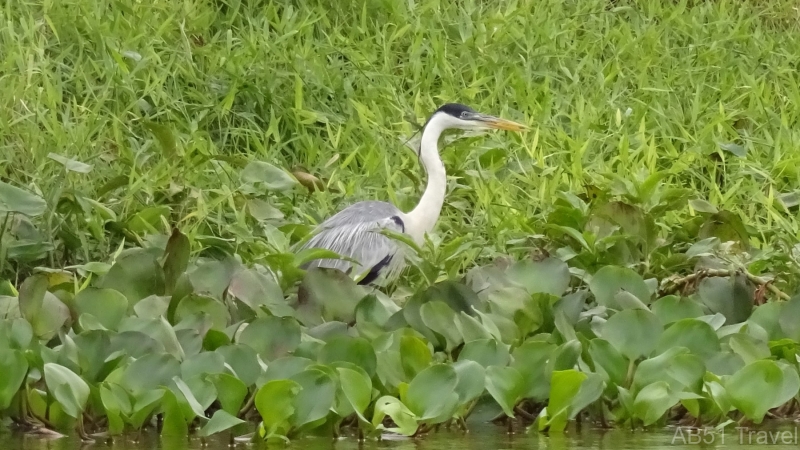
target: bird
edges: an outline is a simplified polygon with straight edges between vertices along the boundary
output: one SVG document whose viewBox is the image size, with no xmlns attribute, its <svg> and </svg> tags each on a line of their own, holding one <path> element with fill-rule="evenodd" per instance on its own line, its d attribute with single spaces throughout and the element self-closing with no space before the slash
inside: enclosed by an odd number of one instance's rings
<svg viewBox="0 0 800 450">
<path fill-rule="evenodd" d="M 446 130 L 455 129 L 478 131 L 495 129 L 519 132 L 527 130 L 528 126 L 509 120 L 478 112 L 468 106 L 458 103 L 446 103 L 434 111 L 423 126 L 417 155 L 427 174 L 426 187 L 416 206 L 410 212 L 404 212 L 390 202 L 367 200 L 351 204 L 325 220 L 311 232 L 311 238 L 300 245 L 299 250 L 312 249 L 324 249 L 353 260 L 325 258 L 315 259 L 300 266 L 305 270 L 317 268 L 337 269 L 349 275 L 357 273 L 358 285 L 378 285 L 390 282 L 397 278 L 406 264 L 403 247 L 395 240 L 383 233 L 383 229 L 396 233 L 402 233 L 409 237 L 418 245 L 424 242 L 425 235 L 433 229 L 440 215 L 446 195 L 446 170 L 439 154 L 439 138 Z"/>
</svg>

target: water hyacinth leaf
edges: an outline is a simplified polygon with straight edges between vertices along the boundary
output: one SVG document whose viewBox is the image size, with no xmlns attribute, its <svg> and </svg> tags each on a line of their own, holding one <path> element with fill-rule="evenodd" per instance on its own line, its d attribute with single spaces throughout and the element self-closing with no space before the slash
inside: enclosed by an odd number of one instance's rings
<svg viewBox="0 0 800 450">
<path fill-rule="evenodd" d="M 783 370 L 772 360 L 760 360 L 747 365 L 724 381 L 724 386 L 730 398 L 732 405 L 756 424 L 760 423 L 769 409 L 775 406 L 776 400 L 778 400 L 783 386 Z"/>
<path fill-rule="evenodd" d="M 161 434 L 165 436 L 186 436 L 188 433 L 188 425 L 185 416 L 176 396 L 170 389 L 164 389 L 161 402 L 164 415 Z"/>
<path fill-rule="evenodd" d="M 0 373 L 0 409 L 5 409 L 9 407 L 14 397 L 22 385 L 28 372 L 28 361 L 20 350 L 4 349 L 0 349 L 0 365 L 3 369 Z"/>
<path fill-rule="evenodd" d="M 179 375 L 180 371 L 180 363 L 171 355 L 163 353 L 161 354 L 147 354 L 132 362 L 124 371 L 121 381 L 122 385 L 134 395 L 136 395 L 168 385 L 174 376 Z"/>
<path fill-rule="evenodd" d="M 233 257 L 227 257 L 226 259 L 220 260 L 202 260 L 186 272 L 194 293 L 200 295 L 207 296 L 221 301 L 225 292 L 228 288 L 235 272 L 241 267 L 241 263 Z"/>
<path fill-rule="evenodd" d="M 294 414 L 292 418 L 292 425 L 296 427 L 301 427 L 308 424 L 312 424 L 326 417 L 334 402 L 336 391 L 336 384 L 330 375 L 320 370 L 309 368 L 291 378 L 302 388 L 294 398 Z"/>
<path fill-rule="evenodd" d="M 631 361 L 650 354 L 657 346 L 663 330 L 663 326 L 658 318 L 651 312 L 639 309 L 631 309 L 618 312 L 611 316 L 602 326 L 602 337 Z"/>
<path fill-rule="evenodd" d="M 790 401 L 798 395 L 798 390 L 800 390 L 800 379 L 796 366 L 789 364 L 781 360 L 775 362 L 779 366 L 783 373 L 782 384 L 781 389 L 772 405 L 773 409 L 781 406 Z"/>
<path fill-rule="evenodd" d="M 672 347 L 681 346 L 702 357 L 709 357 L 721 350 L 718 337 L 714 329 L 707 323 L 698 319 L 692 318 L 687 318 L 676 321 L 665 330 L 661 336 L 657 349 L 659 353 L 667 350 Z"/>
<path fill-rule="evenodd" d="M 130 400 L 124 392 L 122 393 L 127 404 L 124 408 L 120 405 L 120 401 L 112 390 L 107 385 L 103 384 L 99 388 L 100 397 L 102 405 L 105 411 L 108 422 L 108 434 L 113 435 L 120 434 L 124 428 L 124 423 L 121 414 L 122 412 L 129 413 L 131 409 Z M 113 385 L 120 389 L 118 385 Z"/>
<path fill-rule="evenodd" d="M 232 415 L 237 415 L 248 393 L 247 386 L 239 379 L 227 373 L 219 373 L 212 378 L 216 389 L 221 408 L 228 413 Z"/>
<path fill-rule="evenodd" d="M 701 280 L 698 286 L 698 296 L 705 306 L 713 313 L 720 313 L 726 317 L 726 324 L 733 324 L 742 322 L 747 320 L 753 310 L 752 294 L 739 278 L 708 277 Z"/>
<path fill-rule="evenodd" d="M 34 335 L 33 329 L 30 323 L 25 319 L 18 317 L 13 320 L 10 331 L 11 345 L 20 349 L 27 349 L 32 342 Z"/>
<path fill-rule="evenodd" d="M 199 402 L 190 388 L 179 376 L 173 376 L 172 381 L 184 398 L 186 402 L 195 416 L 205 418 L 205 410 Z"/>
<path fill-rule="evenodd" d="M 363 415 L 370 403 L 372 392 L 372 383 L 369 377 L 365 373 L 345 367 L 338 367 L 337 369 L 342 395 L 347 401 L 352 411 L 356 413 L 361 420 L 366 422 L 367 420 Z"/>
<path fill-rule="evenodd" d="M 364 287 L 358 284 L 349 276 L 338 270 L 313 269 L 307 271 L 298 291 L 298 303 L 301 310 L 310 311 L 302 316 L 309 318 L 305 321 L 316 319 L 310 316 L 312 311 L 326 321 L 341 321 L 350 324 L 355 318 L 355 310 L 361 300 L 365 297 L 367 293 Z M 313 322 L 307 324 L 317 325 L 318 318 Z"/>
<path fill-rule="evenodd" d="M 221 409 L 216 411 L 215 411 L 210 420 L 200 429 L 199 434 L 200 436 L 207 437 L 211 435 L 225 431 L 245 422 L 245 421 Z"/>
<path fill-rule="evenodd" d="M 506 366 L 510 358 L 509 352 L 505 345 L 493 339 L 474 340 L 465 344 L 458 356 L 458 361 L 467 360 L 471 360 L 480 364 L 484 367 L 488 367 L 493 365 L 500 366 Z"/>
<path fill-rule="evenodd" d="M 31 322 L 37 317 L 43 306 L 44 298 L 46 294 L 49 283 L 46 276 L 42 274 L 35 274 L 25 279 L 20 287 L 18 296 L 19 304 L 19 310 L 22 317 Z"/>
<path fill-rule="evenodd" d="M 158 341 L 167 352 L 179 360 L 183 360 L 185 356 L 182 346 L 177 337 L 175 330 L 163 316 L 152 319 L 143 319 L 129 315 L 120 322 L 119 327 L 119 332 L 134 331 L 142 333 Z"/>
<path fill-rule="evenodd" d="M 351 363 L 364 369 L 370 377 L 374 376 L 377 365 L 377 360 L 375 351 L 371 344 L 365 338 L 346 336 L 337 336 L 328 341 L 322 348 L 319 354 L 318 361 L 324 364 L 329 364 L 338 361 L 342 361 Z"/>
<path fill-rule="evenodd" d="M 189 379 L 197 375 L 204 374 L 218 374 L 224 372 L 224 358 L 221 354 L 214 352 L 202 352 L 194 355 L 181 362 L 180 368 L 181 378 L 185 380 Z"/>
<path fill-rule="evenodd" d="M 403 335 L 400 339 L 400 358 L 403 371 L 407 379 L 411 380 L 420 372 L 430 365 L 433 357 L 431 351 L 426 343 L 421 339 L 416 336 L 410 335 Z"/>
<path fill-rule="evenodd" d="M 285 191 L 296 186 L 298 182 L 291 174 L 271 164 L 261 161 L 250 161 L 241 173 L 241 178 L 244 183 L 262 186 L 269 191 Z"/>
<path fill-rule="evenodd" d="M 468 360 L 453 362 L 453 367 L 456 372 L 458 380 L 455 390 L 459 397 L 459 403 L 463 405 L 479 397 L 484 391 L 486 382 L 485 377 L 486 375 L 484 367 L 474 361 Z"/>
<path fill-rule="evenodd" d="M 667 382 L 675 390 L 681 390 L 685 388 L 697 388 L 705 372 L 704 360 L 696 355 L 690 353 L 686 347 L 672 347 L 663 353 L 643 361 L 637 366 L 633 380 L 633 386 L 637 391 L 657 381 Z"/>
<path fill-rule="evenodd" d="M 288 317 L 271 317 L 258 318 L 248 324 L 239 336 L 238 342 L 250 346 L 266 361 L 272 360 L 288 354 L 297 348 L 301 340 L 301 328 L 295 319 Z"/>
<path fill-rule="evenodd" d="M 261 374 L 262 370 L 259 364 L 257 353 L 249 346 L 242 344 L 232 344 L 217 348 L 215 351 L 219 353 L 224 357 L 226 364 L 232 368 L 235 376 L 248 386 L 253 385 Z"/>
<path fill-rule="evenodd" d="M 457 374 L 452 366 L 444 364 L 434 364 L 418 373 L 416 377 L 409 383 L 405 398 L 408 408 L 421 420 L 435 419 L 452 414 L 457 405 L 458 395 L 455 391 L 458 380 Z"/>
<path fill-rule="evenodd" d="M 285 300 L 283 293 L 280 287 L 274 278 L 270 275 L 257 270 L 245 267 L 241 267 L 234 274 L 230 282 L 228 289 L 228 293 L 241 301 L 254 311 L 258 311 L 262 306 L 267 308 L 274 315 L 279 317 L 290 316 L 294 313 Z"/>
<path fill-rule="evenodd" d="M 558 347 L 549 342 L 529 340 L 513 350 L 511 367 L 515 368 L 520 374 L 523 380 L 522 397 L 542 401 L 546 399 L 549 394 L 550 382 L 549 375 L 546 374 L 546 364 Z"/>
<path fill-rule="evenodd" d="M 731 335 L 728 339 L 728 344 L 733 351 L 741 357 L 746 364 L 763 359 L 768 359 L 771 355 L 770 349 L 768 344 L 749 335 L 739 332 Z"/>
<path fill-rule="evenodd" d="M 778 322 L 783 334 L 787 337 L 795 341 L 800 341 L 800 321 L 795 319 L 800 316 L 800 295 L 795 295 L 792 298 L 785 302 L 779 302 L 784 305 L 780 308 L 782 313 L 779 317 Z"/>
<path fill-rule="evenodd" d="M 588 351 L 594 363 L 596 368 L 605 373 L 612 384 L 619 385 L 623 385 L 627 374 L 628 366 L 628 362 L 624 356 L 606 340 L 599 338 L 595 338 L 590 341 Z"/>
<path fill-rule="evenodd" d="M 376 401 L 373 414 L 372 425 L 378 429 L 384 429 L 389 432 L 401 434 L 407 436 L 411 436 L 416 433 L 418 426 L 418 421 L 414 413 L 397 398 L 389 396 L 383 396 Z M 383 420 L 388 415 L 396 426 L 386 428 L 383 424 Z"/>
<path fill-rule="evenodd" d="M 263 424 L 267 431 L 268 435 L 284 435 L 288 430 L 290 426 L 288 422 L 290 418 L 295 412 L 295 400 L 302 387 L 296 381 L 288 379 L 269 381 L 260 388 L 255 396 L 254 403 L 262 419 Z"/>
<path fill-rule="evenodd" d="M 669 325 L 681 319 L 696 318 L 704 315 L 702 306 L 696 302 L 686 297 L 681 297 L 674 295 L 668 295 L 660 298 L 653 303 L 650 310 L 659 318 L 664 325 Z"/>
<path fill-rule="evenodd" d="M 560 259 L 553 257 L 549 257 L 540 261 L 526 260 L 516 262 L 506 270 L 506 275 L 510 280 L 526 289 L 530 294 L 541 293 L 545 293 L 560 297 L 565 291 L 569 285 L 571 276 L 568 265 Z"/>
<path fill-rule="evenodd" d="M 210 297 L 191 294 L 183 298 L 178 304 L 174 313 L 175 322 L 180 322 L 194 315 L 199 316 L 206 316 L 210 318 L 214 329 L 223 330 L 228 324 L 230 320 L 230 315 L 226 306 L 220 301 Z"/>
<path fill-rule="evenodd" d="M 586 380 L 588 374 L 572 369 L 566 370 L 553 371 L 550 385 L 550 390 L 549 401 L 547 407 L 547 416 L 548 414 L 547 428 L 552 432 L 563 432 L 569 419 L 571 406 L 577 395 L 583 382 Z"/>
<path fill-rule="evenodd" d="M 44 363 L 44 378 L 49 391 L 62 408 L 65 413 L 73 418 L 79 418 L 83 412 L 89 398 L 90 389 L 87 383 L 79 376 L 72 371 L 65 367 L 54 363 Z"/>
<path fill-rule="evenodd" d="M 640 275 L 631 269 L 609 265 L 601 268 L 594 274 L 589 284 L 590 290 L 597 300 L 598 304 L 613 309 L 622 309 L 616 299 L 616 295 L 623 290 L 633 295 L 645 304 L 649 304 L 651 294 L 649 289 Z"/>
<path fill-rule="evenodd" d="M 486 377 L 485 379 L 486 389 L 489 393 L 500 406 L 505 414 L 510 417 L 514 417 L 514 408 L 521 399 L 524 391 L 525 381 L 519 371 L 512 367 L 491 366 L 486 369 Z"/>
<path fill-rule="evenodd" d="M 563 344 L 557 348 L 545 367 L 546 374 L 550 374 L 554 371 L 572 369 L 577 364 L 582 352 L 582 345 L 580 341 L 576 339 L 574 339 Z"/>
<path fill-rule="evenodd" d="M 77 314 L 80 315 L 85 313 L 90 314 L 96 318 L 105 329 L 115 330 L 128 311 L 128 301 L 126 297 L 117 291 L 110 289 L 103 289 L 88 287 L 77 294 L 73 300 Z"/>
<path fill-rule="evenodd" d="M 670 386 L 665 381 L 659 381 L 644 387 L 636 396 L 633 407 L 635 415 L 643 422 L 644 426 L 649 426 L 657 421 L 672 407 L 679 402 L 679 397 L 670 390 Z"/>
<path fill-rule="evenodd" d="M 456 314 L 446 303 L 439 301 L 430 301 L 420 306 L 420 314 L 422 321 L 429 329 L 445 339 L 447 351 L 450 351 L 462 343 L 462 337 L 457 327 L 453 326 L 456 321 Z"/>
<path fill-rule="evenodd" d="M 467 343 L 474 340 L 486 339 L 490 339 L 493 337 L 485 327 L 475 318 L 462 311 L 456 318 L 455 325 L 461 336 L 463 342 Z"/>
<path fill-rule="evenodd" d="M 269 380 L 278 379 L 288 379 L 301 372 L 313 364 L 312 360 L 307 358 L 295 356 L 286 356 L 274 360 L 270 362 L 265 373 L 261 376 L 257 382 L 257 384 L 262 384 Z"/>
<path fill-rule="evenodd" d="M 581 384 L 577 394 L 573 398 L 569 410 L 569 419 L 572 420 L 585 408 L 600 398 L 605 387 L 605 383 L 602 377 L 596 373 L 588 373 L 586 378 Z"/>
<path fill-rule="evenodd" d="M 100 278 L 96 287 L 101 288 L 113 289 L 123 294 L 128 300 L 129 307 L 133 307 L 138 301 L 150 295 L 162 295 L 164 288 L 164 277 L 163 270 L 158 261 L 158 253 L 154 253 L 151 249 L 137 248 L 126 251 L 118 257 L 107 273 Z"/>
<path fill-rule="evenodd" d="M 71 316 L 69 308 L 53 294 L 49 292 L 45 292 L 41 309 L 36 315 L 28 320 L 36 336 L 43 341 L 48 341 L 57 335 L 59 331 L 70 320 Z"/>
</svg>

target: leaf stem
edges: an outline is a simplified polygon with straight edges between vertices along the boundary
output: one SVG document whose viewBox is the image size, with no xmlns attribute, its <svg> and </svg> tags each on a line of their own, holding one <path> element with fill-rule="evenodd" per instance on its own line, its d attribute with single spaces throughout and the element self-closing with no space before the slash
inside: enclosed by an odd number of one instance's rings
<svg viewBox="0 0 800 450">
<path fill-rule="evenodd" d="M 748 271 L 743 269 L 738 270 L 734 269 L 703 269 L 686 276 L 672 279 L 665 279 L 660 290 L 661 295 L 666 295 L 673 294 L 679 291 L 681 287 L 697 282 L 704 278 L 713 277 L 732 277 L 738 274 L 744 274 L 750 282 L 763 287 L 771 292 L 781 300 L 790 300 L 790 296 L 776 287 L 772 284 L 774 280 L 771 280 L 756 276 Z"/>
</svg>

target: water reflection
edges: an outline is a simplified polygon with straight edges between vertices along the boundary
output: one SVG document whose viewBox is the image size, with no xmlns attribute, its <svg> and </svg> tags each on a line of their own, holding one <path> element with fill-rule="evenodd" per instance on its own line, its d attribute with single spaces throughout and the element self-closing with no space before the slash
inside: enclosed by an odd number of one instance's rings
<svg viewBox="0 0 800 450">
<path fill-rule="evenodd" d="M 457 431 L 441 431 L 419 439 L 396 438 L 391 440 L 369 441 L 359 444 L 355 439 L 343 438 L 338 440 L 316 437 L 301 438 L 291 443 L 287 449 L 320 450 L 506 450 L 538 449 L 543 450 L 575 450 L 658 449 L 683 450 L 693 449 L 768 448 L 773 450 L 798 449 L 798 424 L 790 423 L 752 431 L 729 428 L 724 434 L 698 433 L 683 429 L 670 428 L 646 432 L 615 429 L 611 430 L 593 429 L 585 427 L 579 430 L 573 429 L 564 434 L 545 435 L 536 433 L 527 434 L 520 427 L 515 434 L 508 434 L 505 428 L 488 424 L 472 425 L 469 433 Z M 204 447 L 199 438 L 164 437 L 151 433 L 115 438 L 112 443 L 100 441 L 86 445 L 71 436 L 56 439 L 35 435 L 27 435 L 6 432 L 0 436 L 0 449 L 43 450 L 139 450 L 147 449 L 192 450 L 265 449 L 267 445 L 238 443 L 232 448 L 226 435 L 207 440 Z M 270 449 L 282 447 L 274 444 Z"/>
</svg>

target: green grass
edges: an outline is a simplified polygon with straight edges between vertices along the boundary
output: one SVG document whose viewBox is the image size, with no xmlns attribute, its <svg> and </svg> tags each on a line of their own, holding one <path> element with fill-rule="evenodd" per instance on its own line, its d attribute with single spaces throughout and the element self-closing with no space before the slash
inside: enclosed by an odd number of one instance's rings
<svg viewBox="0 0 800 450">
<path fill-rule="evenodd" d="M 463 427 L 476 405 L 486 399 L 500 422 L 558 434 L 575 419 L 627 428 L 652 427 L 674 423 L 735 424 L 797 416 L 800 283 L 798 207 L 800 203 L 799 12 L 793 1 L 625 2 L 370 0 L 364 2 L 64 1 L 29 2 L 6 0 L 0 10 L 0 358 L 10 375 L 0 378 L 0 416 L 25 429 L 35 422 L 71 434 L 137 432 L 161 422 L 163 434 L 235 436 L 263 424 L 256 437 L 278 440 L 310 434 L 376 437 L 396 425 L 402 434 L 424 435 L 444 424 Z M 500 133 L 458 140 L 442 152 L 450 176 L 447 201 L 437 229 L 403 278 L 384 295 L 322 272 L 301 272 L 291 246 L 323 219 L 353 201 L 382 198 L 410 211 L 424 185 L 424 175 L 406 143 L 436 106 L 455 101 L 532 126 L 529 134 Z"/>
<path fill-rule="evenodd" d="M 302 236 L 304 231 L 353 200 L 389 199 L 408 211 L 416 201 L 425 181 L 415 156 L 403 143 L 439 104 L 455 101 L 532 125 L 534 131 L 520 136 L 505 133 L 456 141 L 442 154 L 450 177 L 448 197 L 433 242 L 441 244 L 438 276 L 454 276 L 503 254 L 524 255 L 535 242 L 555 251 L 566 246 L 551 227 L 559 191 L 615 199 L 651 174 L 661 171 L 665 188 L 685 187 L 674 208 L 651 214 L 664 247 L 697 241 L 707 217 L 689 208 L 688 199 L 703 199 L 740 217 L 747 227 L 749 244 L 769 255 L 755 273 L 771 270 L 785 275 L 793 289 L 798 267 L 791 251 L 798 238 L 797 208 L 783 208 L 780 195 L 795 193 L 800 182 L 798 66 L 800 45 L 794 1 L 677 2 L 439 1 L 290 2 L 186 1 L 129 2 L 74 0 L 35 2 L 9 0 L 0 7 L 0 180 L 41 195 L 48 203 L 46 214 L 28 221 L 16 215 L 5 238 L 9 261 L 2 275 L 19 282 L 37 266 L 60 267 L 109 258 L 123 240 L 141 242 L 177 226 L 193 240 L 195 252 L 224 248 L 256 263 Z M 302 187 L 278 193 L 244 191 L 239 175 L 246 163 L 255 159 L 321 178 L 327 190 L 308 194 Z M 91 173 L 68 172 L 48 154 L 55 153 L 91 165 Z M 263 213 L 270 219 L 255 221 L 245 205 L 257 198 L 280 210 Z M 668 263 L 649 260 L 641 269 L 649 273 L 669 272 Z M 745 157 L 723 150 L 732 146 Z M 543 233 L 549 240 L 530 239 Z"/>
</svg>

